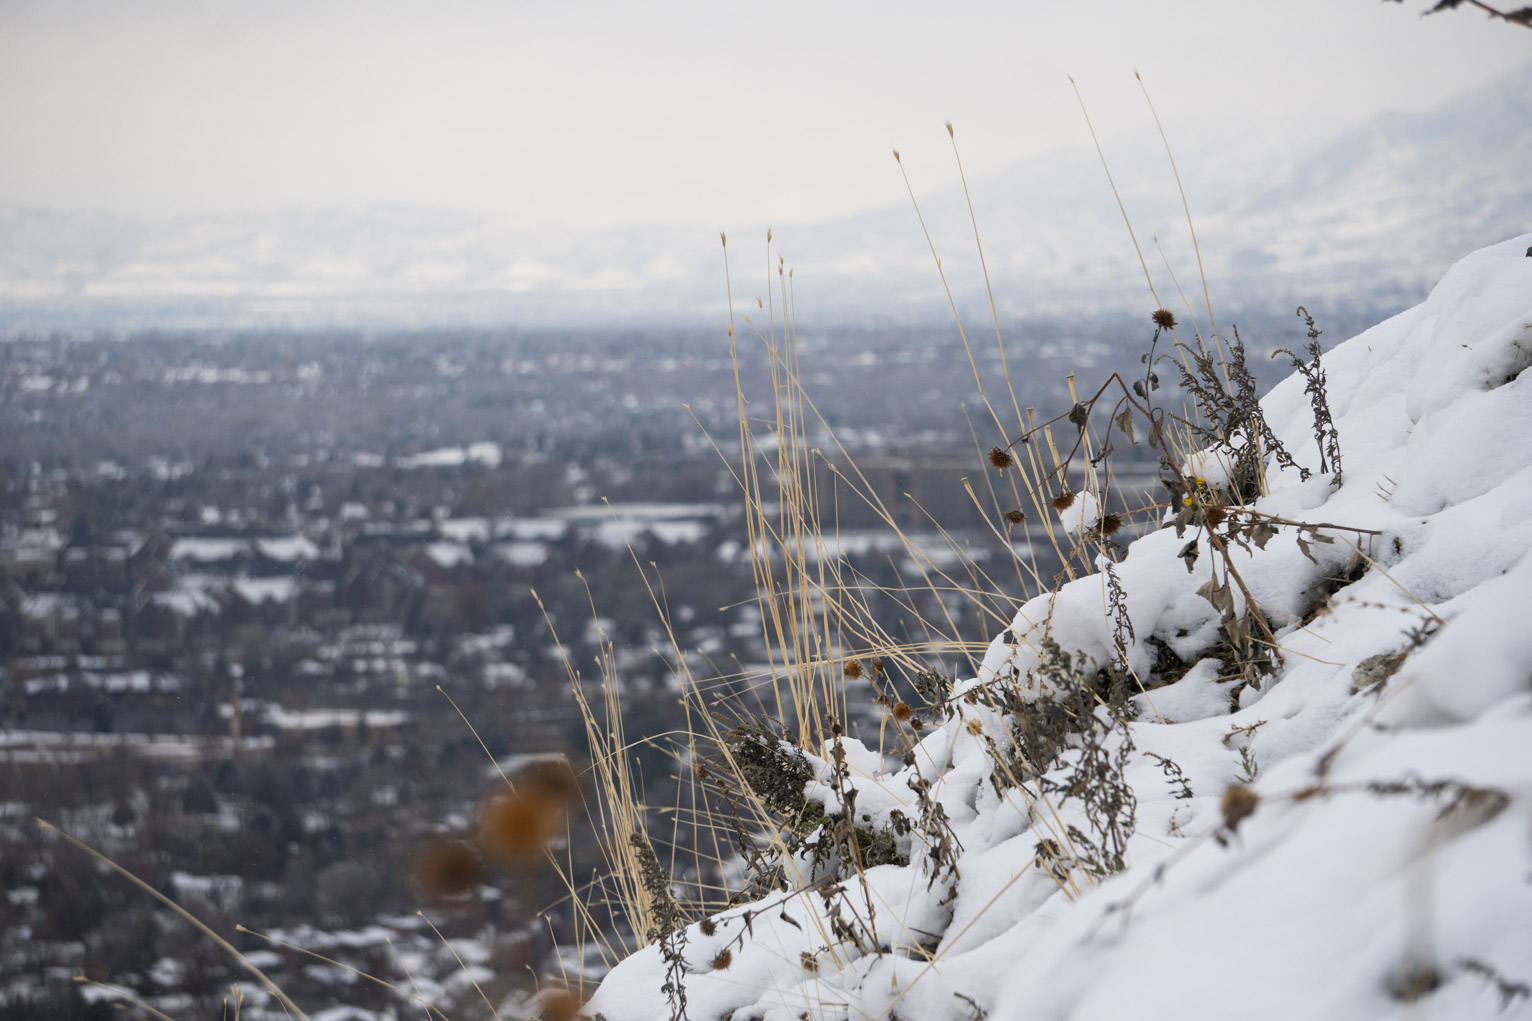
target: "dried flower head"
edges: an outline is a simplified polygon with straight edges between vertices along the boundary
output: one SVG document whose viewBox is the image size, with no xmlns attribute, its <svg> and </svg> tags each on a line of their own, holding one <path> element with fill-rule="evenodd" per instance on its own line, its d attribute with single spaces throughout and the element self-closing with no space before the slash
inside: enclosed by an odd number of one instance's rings
<svg viewBox="0 0 1532 1021">
<path fill-rule="evenodd" d="M 716 931 L 716 922 L 711 918 L 704 918 L 698 924 L 700 933 L 704 936 L 712 936 Z"/>
<path fill-rule="evenodd" d="M 1208 528 L 1216 528 L 1227 516 L 1227 511 L 1223 506 L 1216 504 L 1212 504 L 1205 509 L 1205 519 Z"/>
<path fill-rule="evenodd" d="M 988 454 L 988 458 L 990 462 L 997 470 L 1002 471 L 1014 464 L 1014 459 L 1008 451 L 997 446 L 991 448 Z"/>
<path fill-rule="evenodd" d="M 1052 499 L 1051 503 L 1054 508 L 1061 512 L 1068 509 L 1074 504 L 1076 497 L 1075 493 L 1067 489 L 1062 491 Z"/>
<path fill-rule="evenodd" d="M 1013 527 L 1018 526 L 1026 522 L 1025 514 L 1019 509 L 1013 509 L 1005 512 L 1004 519 L 1007 525 Z"/>
<path fill-rule="evenodd" d="M 480 873 L 480 859 L 472 847 L 460 840 L 439 840 L 421 850 L 414 861 L 414 873 L 417 885 L 424 896 L 430 899 L 460 895 L 474 888 L 478 882 Z"/>
<path fill-rule="evenodd" d="M 1224 825 L 1230 832 L 1234 832 L 1242 821 L 1257 810 L 1261 797 L 1247 785 L 1242 784 L 1231 788 L 1224 793 L 1220 804 Z"/>
<path fill-rule="evenodd" d="M 843 665 L 843 673 L 846 678 L 855 680 L 861 678 L 864 673 L 862 665 L 860 661 L 855 659 L 847 659 Z"/>
<path fill-rule="evenodd" d="M 891 712 L 894 719 L 902 723 L 910 720 L 913 715 L 913 711 L 907 703 L 901 701 L 895 704 Z"/>
<path fill-rule="evenodd" d="M 966 724 L 966 729 L 969 734 L 976 737 L 983 733 L 983 724 L 977 719 L 970 719 Z"/>
<path fill-rule="evenodd" d="M 481 848 L 490 856 L 503 860 L 521 860 L 537 856 L 544 850 L 557 831 L 561 813 L 557 805 L 542 797 L 517 795 L 504 795 L 493 798 L 484 809 L 479 836 Z"/>
<path fill-rule="evenodd" d="M 1122 524 L 1122 520 L 1120 516 L 1116 514 L 1108 514 L 1101 518 L 1099 527 L 1102 535 L 1110 535 L 1120 530 Z"/>
<path fill-rule="evenodd" d="M 732 963 L 732 951 L 726 947 L 722 949 L 712 958 L 710 966 L 715 971 L 728 969 Z"/>
<path fill-rule="evenodd" d="M 581 1016 L 580 1010 L 583 1005 L 578 995 L 567 986 L 556 985 L 544 987 L 537 995 L 534 1002 L 541 1008 L 538 1017 L 550 1021 L 575 1021 Z"/>
<path fill-rule="evenodd" d="M 1151 319 L 1158 328 L 1163 329 L 1174 329 L 1177 324 L 1175 316 L 1169 311 L 1163 308 L 1161 308 L 1152 313 Z"/>
<path fill-rule="evenodd" d="M 544 799 L 558 809 L 562 809 L 578 799 L 580 792 L 578 779 L 572 767 L 564 759 L 547 759 L 534 762 L 516 773 L 512 779 L 512 785 L 517 793 L 524 797 Z"/>
<path fill-rule="evenodd" d="M 817 972 L 818 968 L 817 958 L 810 952 L 804 951 L 800 953 L 800 965 L 804 971 L 811 973 Z"/>
</svg>

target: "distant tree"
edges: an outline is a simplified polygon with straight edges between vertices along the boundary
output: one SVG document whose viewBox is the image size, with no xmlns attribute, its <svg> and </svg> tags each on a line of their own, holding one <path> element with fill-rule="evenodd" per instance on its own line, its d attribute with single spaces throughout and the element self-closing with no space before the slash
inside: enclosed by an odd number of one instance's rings
<svg viewBox="0 0 1532 1021">
<path fill-rule="evenodd" d="M 347 860 L 327 866 L 320 871 L 316 884 L 320 908 L 329 916 L 343 925 L 358 925 L 374 917 L 378 902 L 385 892 L 385 877 L 371 864 Z"/>
<path fill-rule="evenodd" d="M 109 734 L 115 731 L 115 712 L 111 700 L 105 697 L 99 697 L 92 703 L 90 712 L 93 732 L 100 734 Z"/>
<path fill-rule="evenodd" d="M 89 516 L 83 511 L 79 511 L 74 516 L 70 528 L 70 544 L 77 547 L 86 547 L 92 544 L 94 532 Z"/>
<path fill-rule="evenodd" d="M 243 789 L 241 773 L 238 765 L 231 759 L 226 758 L 219 761 L 212 774 L 212 785 L 217 792 L 227 794 L 239 793 Z"/>
<path fill-rule="evenodd" d="M 207 814 L 217 811 L 218 805 L 213 786 L 200 776 L 195 776 L 189 781 L 182 794 L 182 810 L 188 814 Z"/>
</svg>

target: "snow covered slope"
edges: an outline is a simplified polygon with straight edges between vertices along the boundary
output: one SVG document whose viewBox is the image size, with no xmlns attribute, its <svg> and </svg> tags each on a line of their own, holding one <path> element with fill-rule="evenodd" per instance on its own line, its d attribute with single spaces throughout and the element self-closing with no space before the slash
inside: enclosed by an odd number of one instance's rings
<svg viewBox="0 0 1532 1021">
<path fill-rule="evenodd" d="M 1180 678 L 1136 696 L 1132 723 L 1106 715 L 1071 738 L 1042 778 L 1012 753 L 1018 715 L 1054 702 L 1050 685 L 1073 669 L 1108 665 L 1115 657 L 1108 579 L 1093 575 L 1026 603 L 990 647 L 978 677 L 957 687 L 949 720 L 936 715 L 903 770 L 881 773 L 879 756 L 851 740 L 808 760 L 819 774 L 806 791 L 835 815 L 855 788 L 854 816 L 867 833 L 888 833 L 910 863 L 841 870 L 837 882 L 805 853 L 786 870 L 792 888 L 684 931 L 686 1015 L 695 1021 L 814 1018 L 990 1019 L 1532 1017 L 1532 465 L 1532 233 L 1477 252 L 1454 265 L 1426 301 L 1327 352 L 1328 398 L 1343 454 L 1344 484 L 1269 464 L 1269 494 L 1253 506 L 1271 518 L 1343 526 L 1303 532 L 1289 525 L 1250 549 L 1231 546 L 1232 563 L 1280 642 L 1281 662 L 1259 688 L 1231 679 L 1221 611 L 1199 589 L 1225 574 L 1205 542 L 1190 570 L 1179 555 L 1198 530 L 1164 528 L 1135 541 L 1115 567 L 1133 629 L 1125 658 L 1140 678 Z M 615 968 L 585 1010 L 612 1021 L 672 1017 L 663 952 L 652 945 Z M 1262 402 L 1268 422 L 1299 464 L 1315 468 L 1320 458 L 1303 378 L 1290 377 Z M 1090 798 L 1126 786 L 1137 806 Z M 1114 824 L 1125 868 L 1111 868 Z M 1244 614 L 1245 596 L 1231 585 L 1232 614 Z"/>
</svg>

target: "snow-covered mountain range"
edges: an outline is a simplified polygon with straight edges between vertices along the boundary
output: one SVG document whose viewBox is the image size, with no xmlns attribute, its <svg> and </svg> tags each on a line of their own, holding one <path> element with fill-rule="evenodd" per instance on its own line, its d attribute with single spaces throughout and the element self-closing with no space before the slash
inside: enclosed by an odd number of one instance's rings
<svg viewBox="0 0 1532 1021">
<path fill-rule="evenodd" d="M 191 216 L 155 223 L 99 212 L 55 212 L 0 202 L 0 328 L 267 327 L 604 324 L 712 321 L 725 307 L 717 229 L 669 225 L 603 231 L 532 229 L 467 212 L 396 206 L 321 208 L 260 214 Z M 1265 148 L 1174 138 L 1217 309 L 1236 313 L 1268 302 L 1288 315 L 1293 304 L 1339 297 L 1368 308 L 1396 308 L 1419 298 L 1456 253 L 1505 238 L 1532 223 L 1532 64 L 1486 89 L 1455 99 L 1432 113 L 1385 115 L 1328 140 L 1273 139 Z M 998 302 L 1007 317 L 1144 306 L 1143 274 L 1094 150 L 1084 148 L 1041 157 L 970 182 Z M 925 241 L 891 159 L 883 209 L 828 223 L 776 226 L 776 245 L 793 267 L 799 315 L 819 322 L 941 318 L 946 303 Z M 1156 236 L 1187 293 L 1200 290 L 1176 185 L 1158 138 L 1151 133 L 1137 140 L 1104 139 L 1109 160 L 1164 304 L 1181 307 L 1155 246 Z M 949 156 L 934 146 L 905 156 L 950 282 L 965 308 L 983 299 L 968 212 Z M 738 298 L 760 291 L 761 237 L 731 238 Z"/>
</svg>

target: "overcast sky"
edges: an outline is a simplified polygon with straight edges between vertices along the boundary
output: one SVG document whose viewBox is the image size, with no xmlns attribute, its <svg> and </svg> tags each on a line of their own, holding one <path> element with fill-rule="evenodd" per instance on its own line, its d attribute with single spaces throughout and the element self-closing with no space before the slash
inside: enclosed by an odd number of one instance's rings
<svg viewBox="0 0 1532 1021">
<path fill-rule="evenodd" d="M 944 120 L 956 121 L 971 176 L 1041 151 L 1089 140 L 1066 75 L 1076 77 L 1103 134 L 1144 130 L 1148 118 L 1131 71 L 1140 70 L 1178 147 L 1227 138 L 1318 136 L 1385 109 L 1426 109 L 1532 59 L 1532 33 L 1463 10 L 1422 18 L 1425 0 L 1396 4 L 1370 0 L 1153 0 L 925 2 L 549 2 L 518 0 L 395 3 L 382 0 L 0 0 L 0 199 L 58 208 L 89 206 L 155 218 L 193 212 L 267 210 L 291 204 L 392 201 L 507 213 L 519 221 L 608 226 L 656 221 L 719 225 L 817 219 L 887 204 L 903 195 L 888 149 L 945 156 Z"/>
</svg>

